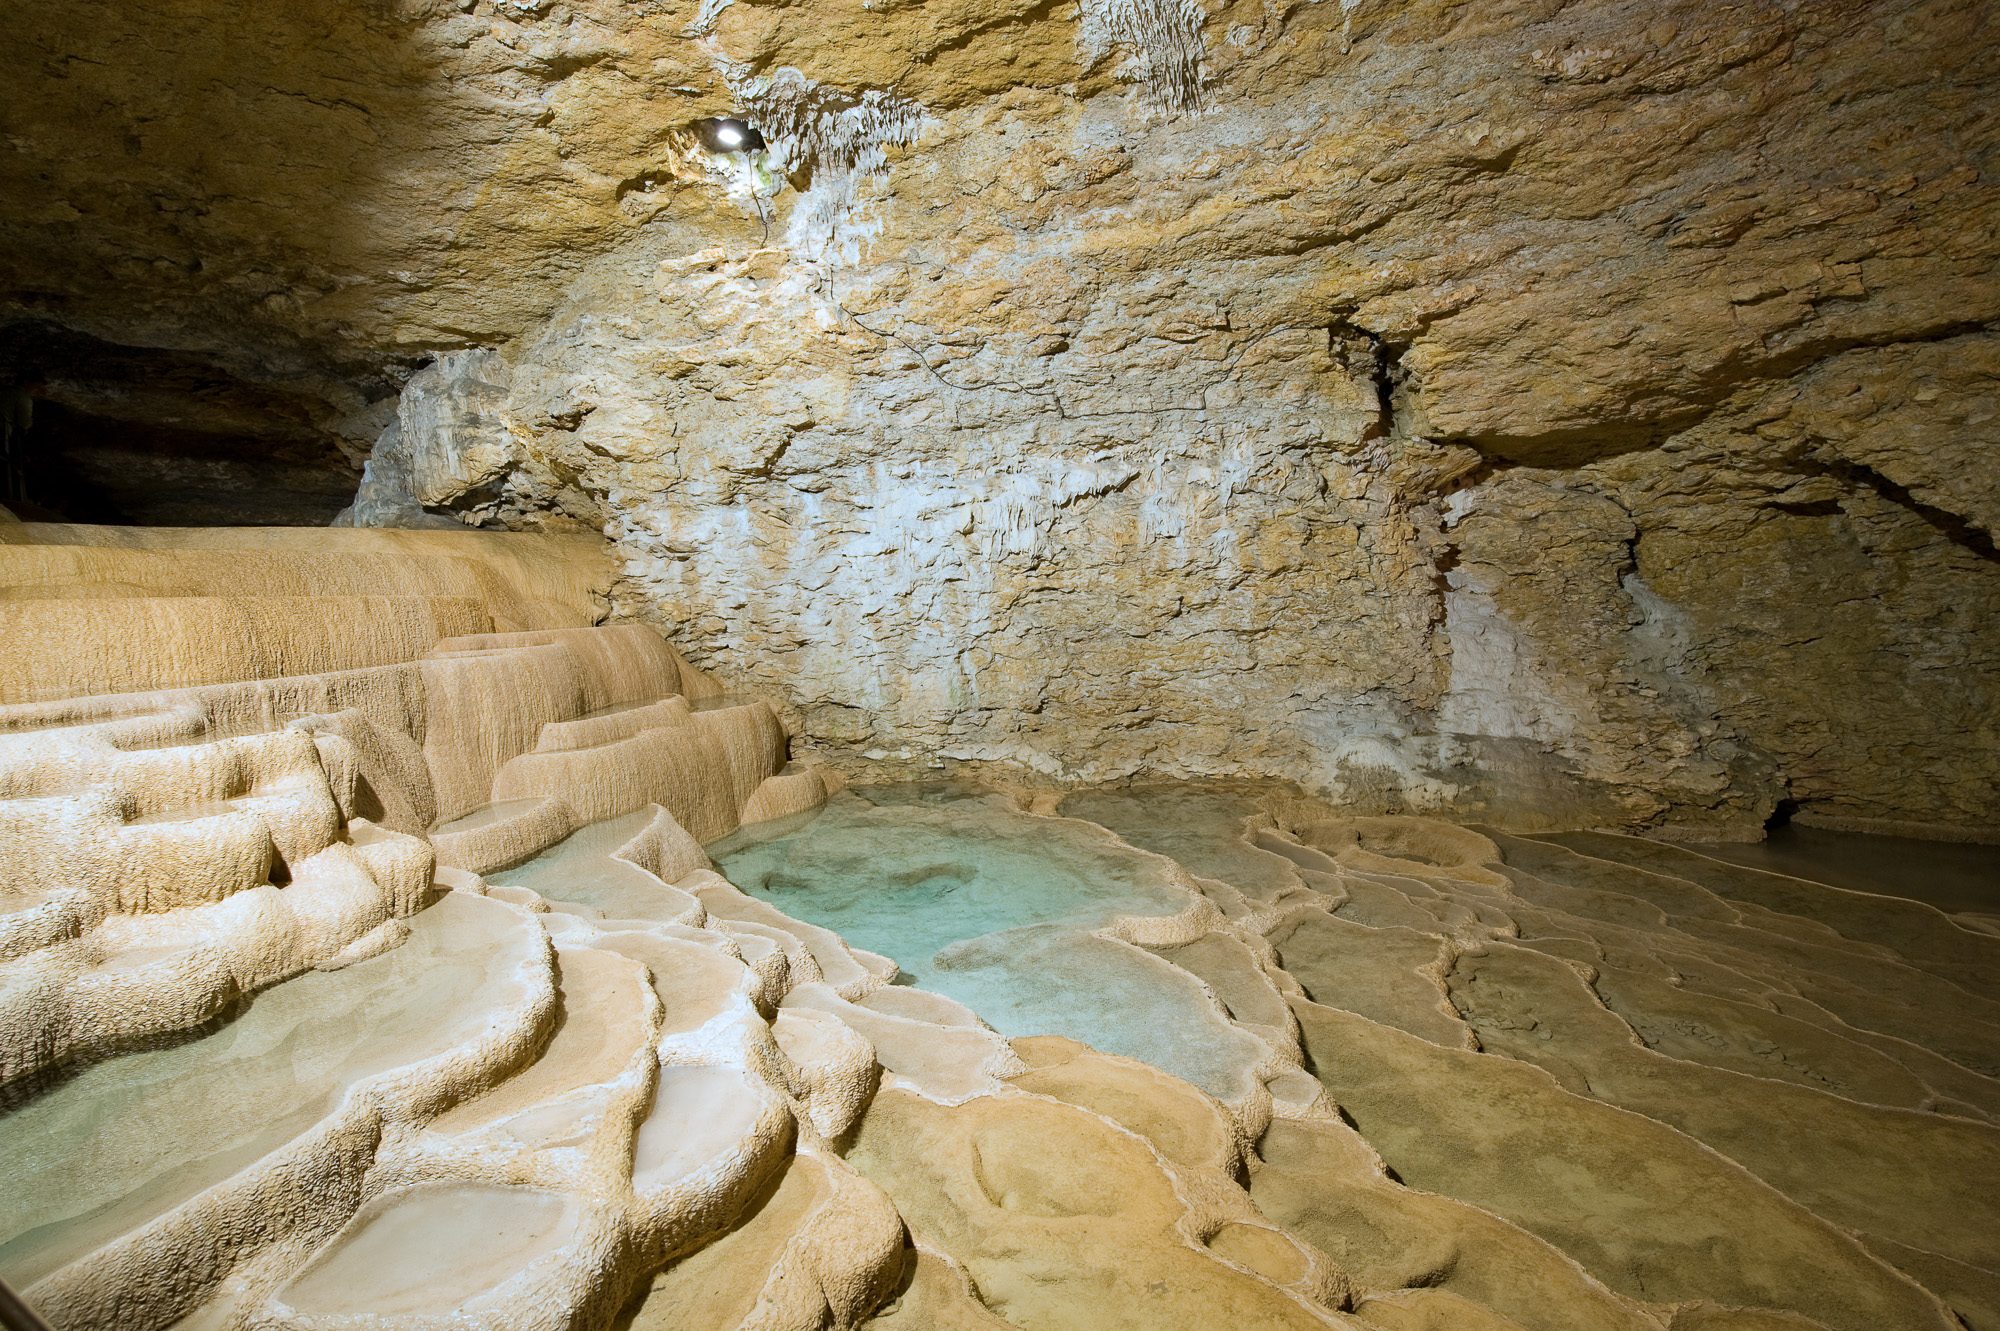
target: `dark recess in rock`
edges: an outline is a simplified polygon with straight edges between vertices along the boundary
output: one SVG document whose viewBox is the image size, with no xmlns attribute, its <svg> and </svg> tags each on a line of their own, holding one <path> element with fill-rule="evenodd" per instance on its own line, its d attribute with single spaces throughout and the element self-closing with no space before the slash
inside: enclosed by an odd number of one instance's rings
<svg viewBox="0 0 2000 1331">
<path fill-rule="evenodd" d="M 360 474 L 333 437 L 313 424 L 306 402 L 269 385 L 250 383 L 198 357 L 172 350 L 117 345 L 49 322 L 19 321 L 0 326 L 0 384 L 29 399 L 29 423 L 15 433 L 9 492 L 21 517 L 51 521 L 178 526 L 323 526 L 350 500 Z"/>
</svg>

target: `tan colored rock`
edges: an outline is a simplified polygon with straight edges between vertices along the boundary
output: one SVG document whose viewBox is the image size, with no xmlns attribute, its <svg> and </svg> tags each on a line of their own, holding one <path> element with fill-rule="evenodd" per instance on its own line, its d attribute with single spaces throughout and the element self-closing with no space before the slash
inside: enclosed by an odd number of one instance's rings
<svg viewBox="0 0 2000 1331">
<path fill-rule="evenodd" d="M 1002 834 L 1076 872 L 1145 885 L 1153 906 L 1109 909 L 1061 948 L 1027 928 L 952 942 L 946 968 L 1043 958 L 1048 984 L 1135 983 L 1163 1008 L 1145 1047 L 1214 1044 L 1213 1095 L 1154 1067 L 1048 1034 L 1005 1041 L 965 1004 L 896 984 L 900 966 L 716 873 L 704 848 L 748 817 L 779 815 L 752 839 L 803 828 L 830 787 L 820 768 L 788 766 L 787 732 L 770 702 L 724 697 L 643 625 L 461 635 L 364 669 L 8 704 L 0 733 L 0 1161 L 20 1183 L 22 1228 L 0 1230 L 0 1268 L 67 1326 L 386 1328 L 467 1316 L 491 1327 L 1181 1325 L 1762 1330 L 1994 1324 L 1989 1176 L 2000 1161 L 2000 954 L 1992 937 L 1920 903 L 1842 890 L 1631 837 L 1573 831 L 1529 836 L 1354 809 L 1246 783 L 1002 794 L 955 782 L 840 798 L 834 858 L 898 875 L 897 857 Z M 210 601 L 200 559 L 152 561 L 141 597 L 39 595 L 65 605 Z M 454 548 L 446 533 L 347 532 L 337 538 L 412 581 L 448 576 L 409 552 Z M 462 535 L 457 577 L 492 553 L 562 552 L 548 537 Z M 336 606 L 355 597 L 274 539 L 253 544 Z M 1504 526 L 1468 522 L 1474 574 L 1519 555 Z M 306 615 L 256 645 L 276 661 L 306 658 L 322 622 Z M 1575 505 L 1514 473 L 1495 489 L 1505 503 Z M 34 553 L 30 563 L 88 578 L 89 558 Z M 495 621 L 521 606 L 486 575 Z"/>
<path fill-rule="evenodd" d="M 1640 7 L 1622 1 L 1476 15 L 1416 0 L 1278 12 L 1153 0 L 1090 0 L 1077 6 L 688 3 L 642 17 L 616 5 L 410 4 L 392 22 L 348 6 L 246 39 L 227 2 L 210 0 L 146 39 L 50 10 L 21 35 L 63 69 L 19 80 L 8 212 L 15 310 L 211 365 L 210 415 L 285 422 L 401 477 L 400 518 L 608 532 L 623 565 L 619 612 L 667 628 L 699 665 L 797 704 L 804 735 L 830 748 L 1019 767 L 1064 779 L 1269 773 L 1378 811 L 1451 811 L 1528 825 L 1618 823 L 1745 836 L 1783 799 L 1815 815 L 1989 831 L 1994 774 L 1977 724 L 1993 688 L 1989 340 L 1995 285 L 1980 5 Z M 48 392 L 154 419 L 160 387 L 111 387 L 80 372 Z M 760 127 L 761 157 L 705 150 L 697 122 L 734 111 Z M 1854 731 L 1851 743 L 1816 733 L 1815 707 Z M 1956 777 L 1918 770 L 1931 751 L 1952 753 Z"/>
<path fill-rule="evenodd" d="M 1749 838 L 1782 806 L 1804 823 L 1993 838 L 2000 781 L 1994 443 L 1994 44 L 1979 0 L 1525 5 L 800 0 L 409 0 L 254 14 L 233 0 L 181 0 L 146 18 L 46 5 L 19 17 L 0 188 L 0 373 L 78 419 L 242 441 L 313 475 L 364 473 L 342 526 L 312 531 L 0 527 L 0 1171 L 11 1181 L 0 1268 L 66 1327 L 399 1328 L 1229 1326 L 1715 1331 L 2000 1327 L 2000 1013 L 1992 920 L 1821 887 L 1582 827 Z M 1043 957 L 1051 985 L 1144 973 L 1180 1007 L 1149 1036 L 1225 1048 L 1213 1090 L 1046 1035 L 1006 1042 L 965 1005 L 896 985 L 898 965 L 720 875 L 702 848 L 746 822 L 808 816 L 850 777 L 942 773 L 1001 779 L 1049 852 L 1145 863 L 1171 901 L 1042 951 L 1025 936 L 958 940 L 954 965 Z M 1204 815 L 1198 793 L 1124 824 L 1065 790 L 1135 777 L 1281 777 L 1288 797 Z M 745 117 L 765 149 L 713 152 L 704 120 Z M 949 802 L 903 821 L 971 834 Z"/>
<path fill-rule="evenodd" d="M 349 532 L 330 558 L 295 533 L 181 533 L 163 538 L 22 524 L 5 552 L 34 590 L 3 604 L 69 611 L 22 619 L 14 639 L 21 700 L 0 709 L 0 1073 L 9 1103 L 31 1106 L 0 1137 L 25 1207 L 0 1240 L 7 1275 L 64 1324 L 315 1324 L 469 1306 L 494 1325 L 543 1326 L 622 1299 L 646 1266 L 703 1242 L 786 1151 L 792 1119 L 759 997 L 770 987 L 692 896 L 661 880 L 702 871 L 700 845 L 644 793 L 665 783 L 712 838 L 785 766 L 785 733 L 764 703 L 692 713 L 682 692 L 715 692 L 647 627 L 489 632 L 494 624 L 583 623 L 602 567 L 589 543 L 538 537 Z M 652 920 L 622 953 L 590 947 L 593 932 L 526 888 L 494 890 L 463 870 L 434 870 L 433 846 L 366 813 L 426 832 L 445 814 L 436 852 L 494 867 L 547 852 L 584 821 L 632 807 L 591 791 L 636 790 L 641 834 L 573 862 L 566 888 L 617 887 Z M 857 1317 L 893 1277 L 886 1254 L 859 1261 L 839 1242 L 816 1249 L 828 1274 L 850 1271 Z M 576 769 L 512 806 L 501 774 L 557 731 L 540 756 Z M 618 750 L 662 724 L 702 740 L 692 764 L 658 753 L 637 768 Z M 298 596 L 221 598 L 229 554 Z M 478 636 L 436 631 L 389 610 L 434 601 L 463 607 Z M 372 573 L 406 588 L 471 590 L 478 596 L 352 596 L 350 580 Z M 538 917 L 583 930 L 553 956 Z M 582 718 L 604 712 L 631 717 L 622 743 Z M 239 1117 L 215 1101 L 213 1077 L 232 1079 Z M 789 796 L 795 809 L 825 795 L 818 779 Z M 166 1120 L 200 1115 L 214 1123 L 176 1133 Z M 92 579 L 123 566 L 135 576 L 124 586 Z M 612 1270 L 590 1254 L 631 1254 Z"/>
</svg>

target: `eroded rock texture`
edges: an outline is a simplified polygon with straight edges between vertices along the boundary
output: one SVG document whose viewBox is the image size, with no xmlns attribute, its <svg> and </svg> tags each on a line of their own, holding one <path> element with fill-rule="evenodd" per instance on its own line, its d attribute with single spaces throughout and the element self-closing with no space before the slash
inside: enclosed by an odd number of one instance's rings
<svg viewBox="0 0 2000 1331">
<path fill-rule="evenodd" d="M 144 530 L 9 523 L 0 532 L 6 658 L 0 678 L 0 1161 L 0 1274 L 63 1327 L 394 1325 L 451 1314 L 496 1327 L 602 1324 L 647 1267 L 703 1238 L 748 1198 L 792 1144 L 775 1049 L 757 1005 L 788 972 L 769 937 L 749 941 L 755 974 L 695 896 L 668 885 L 706 864 L 695 842 L 824 801 L 817 774 L 785 767 L 783 728 L 764 702 L 691 709 L 718 691 L 645 625 L 596 626 L 610 572 L 595 538 L 473 533 Z M 535 892 L 483 883 L 472 870 L 527 858 L 617 814 L 629 815 L 609 845 L 585 847 L 572 879 L 621 883 L 640 919 L 608 949 L 552 945 Z M 675 1038 L 710 1023 L 708 1043 Z"/>
<path fill-rule="evenodd" d="M 8 523 L 0 543 L 0 1274 L 64 1331 L 770 1331 L 1234 1327 L 1262 1331 L 1997 1331 L 2000 1315 L 2000 914 L 1842 889 L 1612 832 L 1503 833 L 1414 816 L 1359 816 L 1275 782 L 1104 786 L 1063 793 L 958 780 L 854 785 L 790 755 L 775 707 L 722 692 L 646 624 L 597 624 L 613 574 L 595 537 L 458 531 L 137 529 Z"/>
<path fill-rule="evenodd" d="M 145 24 L 87 6 L 44 7 L 23 19 L 37 71 L 10 90 L 9 306 L 115 342 L 174 348 L 293 401 L 330 454 L 371 468 L 346 522 L 605 529 L 624 560 L 618 612 L 668 628 L 696 663 L 792 699 L 804 737 L 829 748 L 1022 765 L 1058 778 L 1264 772 L 1373 809 L 1457 811 L 1517 827 L 1606 823 L 1745 835 L 1785 800 L 1807 818 L 1991 830 L 1997 770 L 1993 414 L 1995 40 L 1980 0 L 1854 4 L 1273 4 L 1087 0 L 1074 4 L 410 3 L 277 14 L 188 0 Z M 765 153 L 708 152 L 696 122 L 737 113 L 763 133 Z"/>
</svg>

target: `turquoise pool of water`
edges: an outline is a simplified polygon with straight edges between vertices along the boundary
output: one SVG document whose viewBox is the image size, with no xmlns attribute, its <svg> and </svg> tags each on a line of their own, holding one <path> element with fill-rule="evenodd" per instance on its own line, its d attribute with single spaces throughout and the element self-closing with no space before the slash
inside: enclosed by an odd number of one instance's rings
<svg viewBox="0 0 2000 1331">
<path fill-rule="evenodd" d="M 1006 797 L 970 787 L 935 783 L 861 788 L 841 794 L 811 821 L 743 829 L 707 848 L 722 873 L 741 889 L 804 921 L 836 931 L 849 944 L 891 957 L 911 983 L 964 1002 L 1003 1035 L 1056 1034 L 1078 1039 L 1100 1050 L 1146 1060 L 1224 1097 L 1239 1094 L 1257 1051 L 1255 1043 L 1218 1016 L 1192 978 L 1150 953 L 1091 933 L 1120 915 L 1167 916 L 1186 910 L 1193 898 L 1169 879 L 1165 866 L 1074 822 L 1024 814 Z"/>
<path fill-rule="evenodd" d="M 1169 916 L 1186 908 L 1190 899 L 1154 863 L 1111 845 L 1074 824 L 1022 814 L 1001 796 L 969 797 L 937 805 L 908 799 L 909 791 L 889 787 L 878 805 L 865 789 L 836 796 L 816 818 L 796 830 L 765 841 L 753 826 L 709 846 L 709 853 L 730 882 L 797 917 L 838 931 L 849 944 L 890 956 L 920 987 L 938 988 L 935 953 L 957 941 L 1026 925 L 1059 923 L 1078 930 L 1097 929 L 1119 914 Z"/>
</svg>

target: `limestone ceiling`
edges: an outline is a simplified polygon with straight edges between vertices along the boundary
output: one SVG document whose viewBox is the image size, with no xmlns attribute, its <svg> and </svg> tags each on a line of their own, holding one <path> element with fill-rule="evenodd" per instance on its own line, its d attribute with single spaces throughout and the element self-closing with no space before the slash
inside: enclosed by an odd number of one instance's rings
<svg viewBox="0 0 2000 1331">
<path fill-rule="evenodd" d="M 1129 39 L 1173 37 L 1174 6 L 1003 3 L 617 4 L 359 3 L 298 7 L 183 0 L 134 16 L 110 3 L 35 7 L 18 18 L 35 73 L 2 92 L 11 148 L 0 183 L 6 307 L 122 342 L 192 350 L 313 399 L 326 427 L 365 441 L 379 421 L 339 423 L 385 389 L 377 377 L 440 347 L 504 342 L 532 326 L 585 266 L 651 227 L 686 232 L 684 250 L 744 232 L 754 219 L 677 164 L 689 121 L 735 108 L 741 90 L 790 68 L 836 93 L 888 92 L 926 113 L 924 137 L 893 155 L 986 153 L 1003 188 L 1033 181 L 1032 205 L 996 204 L 994 217 L 1033 243 L 1086 244 L 1107 271 L 1251 264 L 1208 279 L 1274 287 L 1266 318 L 1351 321 L 1399 350 L 1401 371 L 1421 382 L 1422 432 L 1479 439 L 1521 458 L 1565 460 L 1683 423 L 1752 377 L 1786 373 L 1847 345 L 1930 339 L 1986 324 L 2000 304 L 1992 257 L 1993 42 L 1980 39 L 1985 7 L 1965 0 L 1849 6 L 1562 4 L 1215 5 L 1205 17 L 1202 114 L 1168 117 L 1146 85 L 1172 74 Z M 901 206 L 936 211 L 919 167 L 890 168 Z M 1141 105 L 1108 120 L 1092 101 L 1119 91 Z M 1008 117 L 1054 127 L 1051 135 L 1003 135 Z M 1131 225 L 1107 231 L 1103 204 L 1121 197 Z"/>
</svg>

